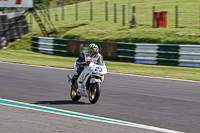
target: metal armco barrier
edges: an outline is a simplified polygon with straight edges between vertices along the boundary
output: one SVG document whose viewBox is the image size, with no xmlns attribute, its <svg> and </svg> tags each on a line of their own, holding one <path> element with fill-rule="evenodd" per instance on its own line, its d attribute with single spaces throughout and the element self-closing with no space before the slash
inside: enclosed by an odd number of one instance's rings
<svg viewBox="0 0 200 133">
<path fill-rule="evenodd" d="M 103 55 L 104 59 L 111 60 L 117 60 L 117 43 L 109 42 L 102 42 L 88 41 L 84 41 L 65 39 L 52 38 L 44 37 L 38 37 L 32 36 L 32 49 L 35 50 L 36 50 L 42 53 L 53 54 L 65 55 L 72 56 L 79 56 L 81 52 L 88 49 L 88 45 L 91 43 L 96 43 L 99 47 L 100 53 Z"/>
<path fill-rule="evenodd" d="M 51 54 L 66 55 L 67 51 L 66 46 L 66 41 L 68 40 L 64 39 L 51 38 L 43 37 L 37 37 L 33 36 L 32 39 L 32 49 L 42 53 Z"/>
<path fill-rule="evenodd" d="M 91 43 L 95 43 L 99 46 L 100 52 L 103 55 L 104 59 L 111 60 L 115 60 L 129 62 L 145 64 L 162 65 L 181 66 L 192 67 L 200 67 L 200 45 L 191 45 L 169 44 L 154 44 L 132 43 L 120 43 L 108 42 L 86 41 L 82 41 L 66 39 L 62 39 L 42 37 L 34 37 L 33 35 L 32 40 L 32 47 L 33 49 L 43 53 L 52 54 L 66 55 L 71 56 L 79 56 L 80 52 L 81 52 L 87 49 L 88 45 Z"/>
<path fill-rule="evenodd" d="M 133 43 L 118 43 L 118 57 L 119 61 L 125 61 L 137 63 L 148 64 L 162 65 L 181 66 L 196 67 L 200 67 L 200 45 L 189 45 L 169 44 L 151 44 Z"/>
</svg>

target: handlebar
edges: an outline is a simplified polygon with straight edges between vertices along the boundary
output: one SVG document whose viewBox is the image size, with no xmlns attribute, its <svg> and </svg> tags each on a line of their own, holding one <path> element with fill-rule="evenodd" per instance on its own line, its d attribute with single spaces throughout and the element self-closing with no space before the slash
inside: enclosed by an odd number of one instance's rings
<svg viewBox="0 0 200 133">
<path fill-rule="evenodd" d="M 87 67 L 90 63 L 90 61 L 86 61 L 88 62 L 81 62 L 80 65 L 85 65 L 83 66 L 87 65 Z"/>
</svg>

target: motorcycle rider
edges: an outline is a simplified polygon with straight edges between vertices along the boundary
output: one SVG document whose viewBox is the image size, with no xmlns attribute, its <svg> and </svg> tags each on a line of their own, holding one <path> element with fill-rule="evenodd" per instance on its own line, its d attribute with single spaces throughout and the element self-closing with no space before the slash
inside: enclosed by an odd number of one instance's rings
<svg viewBox="0 0 200 133">
<path fill-rule="evenodd" d="M 91 43 L 90 45 L 89 43 L 88 50 L 83 51 L 80 55 L 76 62 L 77 70 L 74 75 L 72 79 L 72 84 L 74 87 L 75 83 L 75 82 L 81 73 L 84 69 L 84 66 L 88 65 L 88 64 L 85 59 L 86 57 L 90 57 L 93 62 L 99 65 L 103 65 L 103 56 L 99 53 L 99 49 L 97 45 L 93 43 Z"/>
</svg>

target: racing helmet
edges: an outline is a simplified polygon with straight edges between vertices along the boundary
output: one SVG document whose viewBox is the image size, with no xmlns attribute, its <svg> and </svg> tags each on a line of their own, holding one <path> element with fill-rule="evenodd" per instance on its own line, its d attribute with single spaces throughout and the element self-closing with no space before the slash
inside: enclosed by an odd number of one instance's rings
<svg viewBox="0 0 200 133">
<path fill-rule="evenodd" d="M 93 43 L 91 43 L 88 47 L 88 51 L 90 54 L 90 56 L 97 55 L 99 53 L 99 49 L 97 45 Z"/>
</svg>

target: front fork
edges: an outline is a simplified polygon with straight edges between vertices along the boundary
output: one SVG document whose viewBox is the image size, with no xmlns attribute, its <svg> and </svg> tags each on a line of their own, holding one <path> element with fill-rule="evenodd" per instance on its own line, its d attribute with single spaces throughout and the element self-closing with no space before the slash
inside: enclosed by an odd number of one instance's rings
<svg viewBox="0 0 200 133">
<path fill-rule="evenodd" d="M 68 81 L 72 87 L 76 90 L 76 88 L 72 83 L 72 79 L 71 75 L 67 75 Z"/>
</svg>

